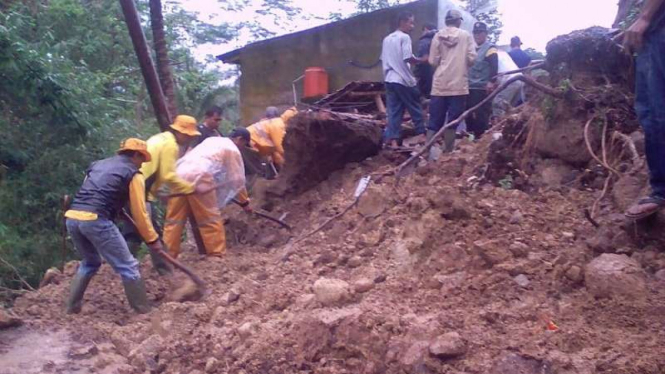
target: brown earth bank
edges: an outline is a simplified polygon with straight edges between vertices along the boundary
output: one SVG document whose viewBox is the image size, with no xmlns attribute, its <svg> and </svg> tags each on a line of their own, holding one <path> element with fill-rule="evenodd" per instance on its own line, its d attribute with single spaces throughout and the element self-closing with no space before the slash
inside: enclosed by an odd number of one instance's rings
<svg viewBox="0 0 665 374">
<path fill-rule="evenodd" d="M 286 219 L 295 229 L 290 233 L 271 223 L 229 207 L 227 228 L 228 252 L 223 259 L 200 259 L 191 243 L 181 258 L 209 283 L 213 293 L 200 302 L 173 302 L 171 290 L 186 282 L 182 275 L 158 277 L 146 260 L 141 266 L 155 310 L 146 315 L 135 315 L 126 304 L 120 280 L 106 264 L 90 284 L 81 315 L 65 316 L 63 305 L 76 264 L 72 263 L 49 284 L 16 300 L 12 313 L 25 321 L 20 330 L 0 331 L 0 351 L 1 373 L 62 372 L 139 373 L 331 373 L 570 374 L 665 374 L 665 254 L 662 250 L 662 215 L 637 223 L 626 221 L 621 212 L 648 187 L 626 78 L 599 79 L 596 71 L 573 76 L 542 78 L 554 87 L 565 86 L 567 97 L 563 101 L 532 95 L 530 103 L 498 120 L 493 130 L 477 143 L 460 141 L 459 150 L 429 163 L 422 159 L 412 174 L 398 180 L 384 173 L 406 157 L 384 153 L 332 172 L 324 181 L 298 193 L 269 194 L 278 181 L 262 181 L 255 185 L 254 205 Z M 27 334 L 48 340 L 55 334 L 62 343 L 35 345 L 31 366 L 10 359 Z M 359 178 L 372 174 L 373 180 L 357 206 L 316 234 L 306 235 L 351 204 Z M 593 160 L 589 148 L 615 172 Z M 630 153 L 630 143 L 638 150 L 637 160 Z"/>
</svg>

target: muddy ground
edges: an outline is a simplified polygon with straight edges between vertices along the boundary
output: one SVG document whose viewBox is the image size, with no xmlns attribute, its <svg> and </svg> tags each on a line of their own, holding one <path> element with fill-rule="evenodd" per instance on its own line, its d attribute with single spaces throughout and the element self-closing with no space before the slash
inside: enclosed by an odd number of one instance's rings
<svg viewBox="0 0 665 374">
<path fill-rule="evenodd" d="M 145 260 L 142 265 L 150 297 L 158 307 L 148 315 L 136 315 L 128 309 L 119 278 L 105 265 L 90 286 L 81 315 L 67 317 L 62 309 L 74 263 L 60 280 L 18 300 L 13 311 L 27 320 L 21 331 L 0 332 L 0 373 L 75 372 L 124 373 L 462 373 L 524 374 L 665 373 L 662 349 L 665 339 L 665 282 L 654 275 L 665 267 L 665 254 L 655 247 L 640 248 L 629 240 L 601 257 L 588 242 L 598 234 L 581 212 L 598 197 L 598 191 L 561 185 L 542 187 L 530 193 L 477 182 L 492 140 L 490 135 L 478 144 L 462 143 L 459 152 L 419 168 L 396 185 L 392 176 L 372 184 L 359 205 L 320 233 L 294 244 L 295 240 L 348 205 L 359 177 L 383 170 L 397 161 L 379 156 L 345 168 L 293 200 L 271 205 L 275 214 L 289 213 L 286 219 L 296 227 L 292 234 L 238 211 L 229 212 L 229 251 L 224 259 L 200 259 L 192 245 L 182 258 L 211 284 L 214 293 L 202 302 L 168 302 L 168 290 L 184 280 L 159 278 Z M 20 351 L 29 364 L 16 358 L 17 341 L 31 335 L 34 341 L 57 340 Z M 616 261 L 598 274 L 590 265 L 593 259 L 609 256 Z"/>
<path fill-rule="evenodd" d="M 567 91 L 562 100 L 530 94 L 529 104 L 496 120 L 494 129 L 477 144 L 462 140 L 458 151 L 430 163 L 421 161 L 412 173 L 398 181 L 392 176 L 378 177 L 407 157 L 385 152 L 322 176 L 314 163 L 295 174 L 313 189 L 281 189 L 279 194 L 269 193 L 283 182 L 256 182 L 253 192 L 254 206 L 285 218 L 294 228 L 292 233 L 231 207 L 227 213 L 228 254 L 222 259 L 201 259 L 190 242 L 181 258 L 208 282 L 213 293 L 200 302 L 171 302 L 172 290 L 185 282 L 184 276 L 158 277 L 146 260 L 141 265 L 155 309 L 147 315 L 136 315 L 129 309 L 118 277 L 105 265 L 90 285 L 81 315 L 67 316 L 62 312 L 69 281 L 77 265 L 72 263 L 48 285 L 17 300 L 12 311 L 26 322 L 17 329 L 0 331 L 0 373 L 219 373 L 242 374 L 276 373 L 561 374 L 665 374 L 665 254 L 663 250 L 665 214 L 637 223 L 625 220 L 622 211 L 649 188 L 643 158 L 643 140 L 631 109 L 632 98 L 625 74 L 612 74 L 612 63 L 596 70 L 570 59 L 579 54 L 565 48 L 556 53 L 571 70 L 561 69 L 540 81 Z M 359 178 L 368 175 L 375 177 L 358 205 L 319 233 L 305 237 L 327 219 L 343 211 L 351 203 Z M 559 39 L 604 38 L 600 29 Z M 572 46 L 592 45 L 607 54 L 606 44 L 581 42 Z M 609 166 L 604 168 L 590 156 L 589 148 Z M 319 131 L 318 142 L 330 131 Z"/>
</svg>

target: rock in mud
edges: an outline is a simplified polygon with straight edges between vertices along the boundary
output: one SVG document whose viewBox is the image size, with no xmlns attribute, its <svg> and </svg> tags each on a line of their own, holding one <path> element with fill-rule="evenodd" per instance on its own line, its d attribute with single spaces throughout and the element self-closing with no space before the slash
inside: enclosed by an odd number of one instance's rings
<svg viewBox="0 0 665 374">
<path fill-rule="evenodd" d="M 492 374 L 554 374 L 549 365 L 533 358 L 524 357 L 517 354 L 511 353 L 498 360 L 490 372 Z"/>
<path fill-rule="evenodd" d="M 205 369 L 205 373 L 216 373 L 219 365 L 219 360 L 213 357 L 210 357 L 206 362 Z"/>
<path fill-rule="evenodd" d="M 22 320 L 3 308 L 0 308 L 0 330 L 19 326 L 23 324 Z"/>
<path fill-rule="evenodd" d="M 529 246 L 521 242 L 513 242 L 509 247 L 509 251 L 516 257 L 525 257 L 528 255 L 529 251 Z"/>
<path fill-rule="evenodd" d="M 516 283 L 521 287 L 523 288 L 527 288 L 530 284 L 530 281 L 526 275 L 522 274 L 519 275 L 513 278 Z"/>
<path fill-rule="evenodd" d="M 449 332 L 434 339 L 429 346 L 429 350 L 430 354 L 440 359 L 449 359 L 458 357 L 464 355 L 468 349 L 466 343 L 457 332 Z"/>
<path fill-rule="evenodd" d="M 661 281 L 665 281 L 665 269 L 662 269 L 655 273 L 656 280 L 657 279 Z"/>
<path fill-rule="evenodd" d="M 250 322 L 247 322 L 243 324 L 237 329 L 238 334 L 242 340 L 244 340 L 248 338 L 254 334 L 258 329 L 258 328 L 254 323 Z"/>
<path fill-rule="evenodd" d="M 352 268 L 356 268 L 360 266 L 364 263 L 364 260 L 359 256 L 352 256 L 347 262 L 347 266 L 351 267 Z"/>
<path fill-rule="evenodd" d="M 623 248 L 630 246 L 630 239 L 626 233 L 616 227 L 604 226 L 597 231 L 595 235 L 587 240 L 587 244 L 595 253 L 614 253 Z"/>
<path fill-rule="evenodd" d="M 410 369 L 409 372 L 423 363 L 427 354 L 429 342 L 425 341 L 417 341 L 410 346 L 402 356 L 400 359 L 400 363 L 406 368 Z"/>
<path fill-rule="evenodd" d="M 639 263 L 632 259 L 624 255 L 608 254 L 603 254 L 592 261 L 586 266 L 585 273 L 585 277 L 586 287 L 593 296 L 598 297 L 611 297 L 620 296 L 635 299 L 645 299 L 647 290 L 645 280 L 645 275 L 643 270 Z"/>
<path fill-rule="evenodd" d="M 368 278 L 363 278 L 354 282 L 354 288 L 357 293 L 364 293 L 369 291 L 374 288 L 375 284 L 374 281 Z"/>
<path fill-rule="evenodd" d="M 573 265 L 568 269 L 565 273 L 566 278 L 570 280 L 571 282 L 578 283 L 582 282 L 584 279 L 584 274 L 583 270 L 579 266 Z"/>
<path fill-rule="evenodd" d="M 330 306 L 342 304 L 350 300 L 350 287 L 348 283 L 342 280 L 336 279 L 320 278 L 314 283 L 313 290 L 318 301 L 325 306 Z"/>
<path fill-rule="evenodd" d="M 128 358 L 130 363 L 134 366 L 140 368 L 150 368 L 155 365 L 155 360 L 163 348 L 163 339 L 158 335 L 152 335 L 130 351 Z"/>
<path fill-rule="evenodd" d="M 510 224 L 519 225 L 524 219 L 524 218 L 523 214 L 519 211 L 515 211 L 510 218 L 509 221 Z"/>
<path fill-rule="evenodd" d="M 49 268 L 45 273 L 41 281 L 40 280 L 39 288 L 42 288 L 50 284 L 59 284 L 62 280 L 63 276 L 61 271 L 59 269 L 55 268 Z"/>
<path fill-rule="evenodd" d="M 471 218 L 471 213 L 468 206 L 459 193 L 449 189 L 439 189 L 433 192 L 429 198 L 430 202 L 434 209 L 438 210 L 441 216 L 449 220 L 465 220 Z"/>
<path fill-rule="evenodd" d="M 477 241 L 473 243 L 474 250 L 490 267 L 499 264 L 508 260 L 512 257 L 511 252 L 500 243 L 483 241 Z"/>
</svg>

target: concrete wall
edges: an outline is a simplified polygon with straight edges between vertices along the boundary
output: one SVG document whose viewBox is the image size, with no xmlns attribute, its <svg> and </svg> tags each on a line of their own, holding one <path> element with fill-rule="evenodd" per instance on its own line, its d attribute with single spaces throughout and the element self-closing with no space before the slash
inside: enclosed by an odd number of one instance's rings
<svg viewBox="0 0 665 374">
<path fill-rule="evenodd" d="M 422 0 L 400 6 L 369 13 L 331 24 L 249 45 L 240 51 L 241 76 L 240 81 L 241 120 L 243 125 L 249 125 L 262 117 L 266 107 L 272 105 L 285 108 L 293 105 L 293 97 L 292 82 L 304 73 L 306 68 L 316 66 L 325 68 L 328 72 L 331 92 L 342 87 L 351 81 L 359 80 L 382 81 L 382 73 L 380 65 L 371 69 L 364 69 L 351 66 L 346 62 L 352 60 L 364 65 L 374 64 L 380 57 L 382 39 L 396 28 L 398 14 L 403 11 L 409 11 L 415 14 L 416 28 L 411 35 L 415 46 L 423 24 L 427 22 L 439 23 L 438 17 L 439 0 Z M 302 81 L 298 86 L 298 97 L 302 95 Z"/>
</svg>

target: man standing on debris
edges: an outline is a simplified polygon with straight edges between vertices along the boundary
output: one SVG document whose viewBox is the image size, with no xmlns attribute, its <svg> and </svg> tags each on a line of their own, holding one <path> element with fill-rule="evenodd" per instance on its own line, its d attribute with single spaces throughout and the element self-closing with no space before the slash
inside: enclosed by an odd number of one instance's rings
<svg viewBox="0 0 665 374">
<path fill-rule="evenodd" d="M 431 95 L 432 99 L 430 105 L 430 119 L 428 127 L 428 138 L 430 138 L 442 128 L 446 122 L 446 118 L 450 121 L 456 120 L 464 111 L 469 90 L 468 72 L 476 57 L 475 44 L 470 34 L 460 28 L 463 20 L 460 12 L 454 9 L 449 11 L 446 16 L 446 28 L 440 31 L 434 36 L 430 50 L 428 61 L 435 69 Z M 444 131 L 445 152 L 453 152 L 456 128 L 451 128 Z"/>
<path fill-rule="evenodd" d="M 520 69 L 529 66 L 531 62 L 531 57 L 524 52 L 521 48 L 522 43 L 521 40 L 518 36 L 511 37 L 511 50 L 508 52 L 510 56 L 515 63 Z"/>
<path fill-rule="evenodd" d="M 274 163 L 278 170 L 282 168 L 284 164 L 284 155 L 283 140 L 286 133 L 286 126 L 289 120 L 298 113 L 295 107 L 287 110 L 280 117 L 279 110 L 275 107 L 268 107 L 266 111 L 266 119 L 249 126 L 247 129 L 249 131 L 251 138 L 250 146 L 255 150 L 263 157 Z"/>
<path fill-rule="evenodd" d="M 203 122 L 197 126 L 197 129 L 201 135 L 194 139 L 190 145 L 192 148 L 195 147 L 206 139 L 210 137 L 219 137 L 223 136 L 219 129 L 220 124 L 222 121 L 223 109 L 217 106 L 211 106 L 205 113 L 205 117 Z"/>
<path fill-rule="evenodd" d="M 412 41 L 409 34 L 415 28 L 415 19 L 413 13 L 405 12 L 398 16 L 398 29 L 383 39 L 381 58 L 386 89 L 387 107 L 387 125 L 384 135 L 385 142 L 391 146 L 397 147 L 405 109 L 411 116 L 417 135 L 424 135 L 426 131 L 424 125 L 423 113 L 421 108 L 416 78 L 411 71 L 410 63 L 424 63 L 425 59 L 414 57 L 412 50 Z"/>
<path fill-rule="evenodd" d="M 153 225 L 157 231 L 162 232 L 158 224 L 154 205 L 157 200 L 157 193 L 162 186 L 168 187 L 170 194 L 189 194 L 195 192 L 195 185 L 179 177 L 176 173 L 176 162 L 181 154 L 186 150 L 192 140 L 201 135 L 196 128 L 196 119 L 190 116 L 178 115 L 169 130 L 150 137 L 147 142 L 147 148 L 152 158 L 141 167 L 141 172 L 145 178 L 145 189 L 147 193 L 147 208 L 152 218 Z M 153 266 L 161 275 L 171 273 L 171 268 L 163 258 L 154 255 L 151 251 Z M 133 246 L 137 246 L 135 237 Z"/>
<path fill-rule="evenodd" d="M 427 63 L 420 63 L 415 66 L 414 72 L 417 79 L 418 88 L 422 97 L 430 98 L 434 71 L 431 65 Z M 429 56 L 432 40 L 437 31 L 436 25 L 432 23 L 426 23 L 423 27 L 422 34 L 419 40 L 418 45 L 417 57 L 427 61 Z"/>
<path fill-rule="evenodd" d="M 488 29 L 486 24 L 482 22 L 475 22 L 473 30 L 474 39 L 477 45 L 477 55 L 476 60 L 469 74 L 469 97 L 467 103 L 467 109 L 471 108 L 477 105 L 487 98 L 497 86 L 496 76 L 498 72 L 498 49 L 488 38 Z M 467 118 L 467 130 L 474 135 L 476 139 L 480 138 L 488 128 L 492 111 L 492 101 L 488 101 Z"/>
<path fill-rule="evenodd" d="M 129 203 L 130 211 L 141 237 L 152 250 L 161 251 L 162 247 L 159 237 L 152 225 L 145 204 L 145 180 L 139 169 L 143 163 L 151 161 L 151 156 L 144 141 L 131 138 L 122 142 L 117 156 L 95 162 L 87 169 L 85 180 L 77 193 L 69 210 L 65 213 L 67 229 L 77 250 L 82 258 L 77 273 L 72 280 L 70 294 L 66 304 L 66 313 L 75 314 L 81 311 L 83 296 L 90 281 L 99 269 L 104 258 L 121 277 L 127 298 L 131 307 L 140 313 L 146 313 L 150 310 L 143 281 L 140 274 L 138 261 L 131 254 L 127 244 L 113 221 L 126 204 Z"/>
<path fill-rule="evenodd" d="M 168 203 L 164 232 L 164 241 L 172 257 L 177 258 L 180 252 L 180 245 L 182 233 L 189 215 L 193 215 L 197 223 L 207 256 L 222 257 L 226 251 L 225 231 L 220 209 L 235 197 L 247 212 L 251 212 L 248 195 L 245 189 L 245 175 L 242 157 L 236 143 L 228 138 L 214 137 L 205 140 L 199 145 L 178 161 L 177 172 L 179 176 L 185 180 L 193 181 L 198 180 L 197 189 L 195 194 L 171 196 Z"/>
<path fill-rule="evenodd" d="M 636 89 L 635 108 L 640 122 L 644 130 L 645 138 L 645 152 L 650 172 L 651 195 L 642 199 L 636 204 L 628 209 L 626 216 L 633 219 L 642 219 L 655 213 L 665 206 L 665 53 L 665 0 L 646 0 L 639 17 L 631 27 L 626 31 L 624 40 L 627 50 L 631 52 L 638 52 L 636 64 Z"/>
</svg>

